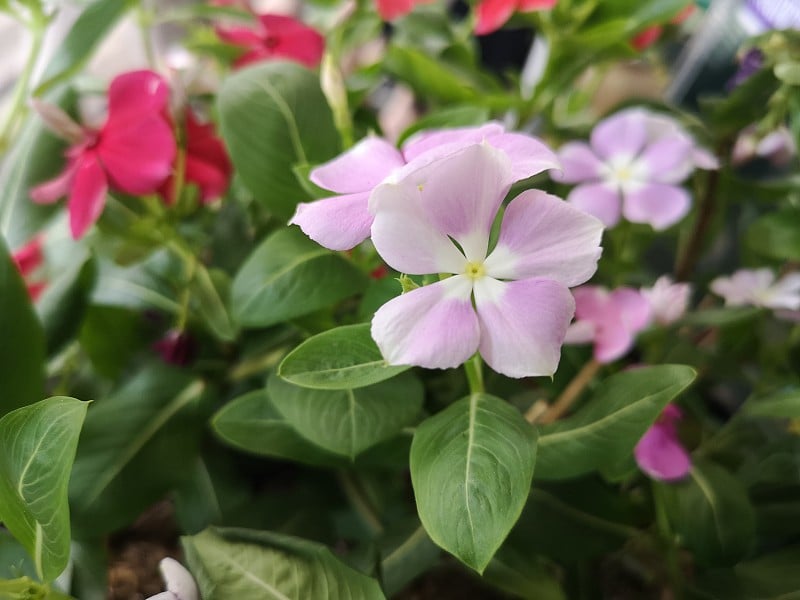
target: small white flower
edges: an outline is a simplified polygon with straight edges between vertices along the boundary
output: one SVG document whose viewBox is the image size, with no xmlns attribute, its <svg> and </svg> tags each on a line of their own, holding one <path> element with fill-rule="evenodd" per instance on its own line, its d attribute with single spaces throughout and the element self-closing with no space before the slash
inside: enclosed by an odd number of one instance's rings
<svg viewBox="0 0 800 600">
<path fill-rule="evenodd" d="M 775 282 L 775 275 L 768 267 L 754 270 L 743 269 L 736 272 L 730 277 L 719 277 L 711 282 L 711 290 L 716 294 L 724 298 L 727 306 L 753 306 L 776 309 L 800 310 L 800 273 L 790 273 Z"/>
<path fill-rule="evenodd" d="M 649 303 L 651 308 L 651 315 L 654 321 L 662 325 L 667 325 L 679 320 L 685 313 L 691 296 L 691 285 L 684 283 L 674 283 L 669 275 L 664 275 L 658 279 L 651 288 L 641 288 L 641 293 Z"/>
</svg>

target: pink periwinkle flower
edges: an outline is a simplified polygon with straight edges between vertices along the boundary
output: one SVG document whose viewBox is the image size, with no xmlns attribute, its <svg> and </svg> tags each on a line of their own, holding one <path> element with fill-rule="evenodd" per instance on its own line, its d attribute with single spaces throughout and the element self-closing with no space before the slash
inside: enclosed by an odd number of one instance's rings
<svg viewBox="0 0 800 600">
<path fill-rule="evenodd" d="M 718 168 L 718 163 L 712 155 L 697 146 L 691 136 L 673 119 L 638 108 L 631 108 L 619 112 L 599 122 L 592 132 L 589 144 L 582 142 L 571 142 L 564 145 L 559 153 L 564 172 L 553 177 L 558 181 L 580 184 L 571 191 L 567 199 L 572 204 L 599 218 L 607 227 L 614 227 L 622 217 L 634 223 L 647 223 L 657 230 L 663 230 L 680 221 L 690 210 L 691 196 L 679 184 L 687 178 L 696 167 L 707 169 Z"/>
<path fill-rule="evenodd" d="M 406 364 L 432 368 L 456 368 L 478 351 L 491 368 L 512 378 L 552 374 L 557 367 L 566 330 L 575 308 L 568 288 L 586 281 L 595 272 L 601 250 L 602 223 L 556 198 L 537 189 L 524 192 L 507 204 L 496 247 L 489 253 L 489 232 L 514 178 L 512 161 L 506 153 L 486 143 L 470 145 L 404 174 L 400 179 L 377 186 L 369 201 L 374 218 L 371 240 L 386 263 L 399 272 L 411 274 L 452 274 L 441 281 L 409 291 L 383 305 L 373 316 L 371 334 L 389 364 Z"/>
<path fill-rule="evenodd" d="M 675 283 L 668 274 L 658 278 L 651 288 L 642 288 L 640 292 L 650 305 L 652 320 L 662 325 L 668 325 L 680 319 L 686 313 L 691 294 L 691 285 L 686 283 Z"/>
<path fill-rule="evenodd" d="M 594 346 L 594 359 L 601 363 L 610 363 L 624 356 L 634 345 L 636 334 L 647 327 L 651 320 L 651 307 L 647 299 L 639 292 L 631 288 L 621 287 L 611 291 L 599 286 L 583 286 L 573 290 L 576 307 L 575 315 L 576 321 L 570 326 L 566 336 L 566 343 L 577 344 L 593 342 Z"/>
<path fill-rule="evenodd" d="M 558 0 L 480 0 L 476 8 L 476 19 L 475 34 L 480 35 L 485 35 L 500 29 L 511 17 L 516 12 L 529 12 L 552 9 L 556 5 Z"/>
<path fill-rule="evenodd" d="M 36 273 L 44 263 L 44 257 L 42 245 L 40 236 L 36 236 L 17 250 L 12 253 L 12 259 L 25 282 L 28 293 L 32 301 L 36 301 L 46 286 L 46 282 L 37 280 Z"/>
<path fill-rule="evenodd" d="M 64 171 L 54 179 L 34 187 L 30 193 L 32 199 L 39 203 L 51 203 L 67 195 L 71 234 L 76 239 L 82 237 L 93 223 L 97 221 L 104 207 L 108 188 L 130 194 L 139 195 L 156 192 L 170 174 L 176 152 L 175 138 L 167 115 L 168 86 L 162 77 L 151 71 L 143 70 L 118 75 L 111 83 L 108 94 L 108 117 L 101 129 L 77 128 L 75 143 L 66 151 L 67 165 Z"/>
<path fill-rule="evenodd" d="M 718 277 L 712 281 L 710 287 L 713 292 L 724 299 L 727 306 L 753 306 L 774 309 L 784 309 L 794 311 L 800 309 L 800 273 L 796 272 L 786 274 L 776 282 L 775 272 L 767 268 L 761 268 L 753 270 L 744 269 L 737 271 L 730 277 Z"/>
<path fill-rule="evenodd" d="M 670 482 L 680 480 L 687 476 L 691 469 L 691 458 L 679 439 L 677 429 L 677 422 L 683 418 L 683 414 L 680 408 L 674 405 L 668 405 L 663 411 L 655 424 L 651 426 L 634 448 L 634 457 L 640 469 L 650 477 L 657 480 Z"/>
<path fill-rule="evenodd" d="M 222 41 L 244 48 L 244 54 L 235 61 L 235 67 L 241 67 L 266 60 L 289 60 L 297 62 L 309 68 L 314 68 L 318 66 L 323 55 L 325 42 L 323 37 L 319 32 L 290 16 L 271 14 L 256 15 L 258 23 L 255 28 L 236 26 L 218 26 L 215 31 Z"/>
<path fill-rule="evenodd" d="M 418 5 L 423 4 L 428 4 L 435 0 L 376 0 L 376 8 L 381 18 L 385 21 L 392 21 L 409 13 Z"/>
<path fill-rule="evenodd" d="M 529 135 L 506 132 L 499 123 L 490 123 L 483 126 L 426 131 L 413 136 L 399 149 L 384 139 L 372 136 L 366 138 L 338 157 L 314 169 L 310 174 L 311 181 L 320 187 L 341 194 L 308 203 L 299 204 L 290 222 L 299 226 L 304 233 L 321 245 L 333 250 L 348 250 L 365 240 L 370 234 L 373 217 L 368 208 L 368 201 L 373 189 L 384 181 L 400 179 L 404 174 L 438 158 L 454 152 L 468 145 L 484 141 L 505 153 L 511 160 L 513 181 L 519 181 L 551 168 L 558 168 L 559 164 L 555 155 L 539 140 Z"/>
</svg>

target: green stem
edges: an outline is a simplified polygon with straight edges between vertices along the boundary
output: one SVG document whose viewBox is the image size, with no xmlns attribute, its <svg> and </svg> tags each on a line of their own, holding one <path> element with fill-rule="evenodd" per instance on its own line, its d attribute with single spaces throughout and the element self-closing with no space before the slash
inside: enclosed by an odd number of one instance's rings
<svg viewBox="0 0 800 600">
<path fill-rule="evenodd" d="M 471 359 L 464 363 L 464 367 L 469 386 L 470 392 L 472 394 L 484 393 L 485 389 L 484 384 L 482 366 L 482 360 L 479 354 L 476 353 Z"/>
<path fill-rule="evenodd" d="M 652 482 L 651 487 L 657 528 L 665 548 L 667 563 L 667 567 L 673 590 L 675 597 L 681 597 L 682 575 L 679 563 L 677 551 L 674 542 L 674 537 L 669 522 L 665 505 L 665 499 L 663 495 L 663 490 L 658 482 Z"/>
<path fill-rule="evenodd" d="M 137 6 L 137 21 L 141 35 L 147 61 L 151 69 L 157 69 L 155 51 L 154 51 L 150 29 L 150 26 L 153 21 L 153 15 L 145 9 L 141 1 Z"/>
</svg>

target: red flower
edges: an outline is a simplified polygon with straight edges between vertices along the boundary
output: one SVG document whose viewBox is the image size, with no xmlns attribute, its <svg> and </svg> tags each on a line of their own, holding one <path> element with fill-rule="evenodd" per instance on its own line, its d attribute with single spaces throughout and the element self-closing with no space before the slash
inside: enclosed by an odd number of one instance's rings
<svg viewBox="0 0 800 600">
<path fill-rule="evenodd" d="M 44 262 L 41 241 L 39 237 L 35 237 L 12 254 L 12 258 L 25 281 L 28 293 L 32 300 L 36 301 L 47 284 L 42 281 L 32 281 L 32 277 L 35 271 L 39 269 Z"/>
<path fill-rule="evenodd" d="M 156 73 L 144 70 L 123 74 L 113 79 L 108 94 L 108 118 L 99 130 L 81 129 L 82 137 L 66 151 L 67 165 L 64 171 L 54 179 L 34 187 L 30 193 L 33 200 L 40 203 L 52 203 L 67 194 L 71 233 L 75 239 L 82 237 L 90 226 L 98 219 L 104 207 L 106 192 L 110 188 L 129 194 L 139 195 L 156 192 L 170 174 L 176 151 L 174 135 L 166 114 L 168 91 L 167 83 Z"/>
<path fill-rule="evenodd" d="M 529 12 L 552 9 L 558 0 L 480 0 L 476 8 L 477 16 L 475 31 L 476 35 L 483 35 L 491 33 L 497 30 L 510 19 L 514 12 Z"/>
<path fill-rule="evenodd" d="M 228 187 L 232 172 L 232 166 L 222 141 L 216 136 L 213 124 L 200 122 L 188 106 L 185 112 L 185 155 L 184 180 L 197 186 L 200 192 L 201 202 L 207 203 L 223 196 Z M 162 186 L 160 192 L 162 196 L 169 204 L 175 201 L 174 178 L 170 177 Z"/>
<path fill-rule="evenodd" d="M 224 42 L 243 47 L 247 51 L 235 61 L 236 68 L 265 60 L 286 59 L 298 62 L 309 68 L 314 68 L 319 65 L 324 49 L 324 38 L 314 29 L 291 17 L 271 14 L 258 15 L 258 26 L 254 29 L 239 27 L 216 27 L 217 34 Z"/>
<path fill-rule="evenodd" d="M 410 13 L 416 5 L 429 3 L 434 0 L 376 0 L 376 4 L 377 10 L 381 18 L 385 21 L 390 21 Z"/>
<path fill-rule="evenodd" d="M 631 44 L 637 51 L 642 51 L 655 43 L 660 37 L 663 31 L 663 25 L 653 25 L 643 30 L 631 39 Z M 678 25 L 685 21 L 693 12 L 695 8 L 694 4 L 689 4 L 668 22 L 671 24 Z"/>
</svg>

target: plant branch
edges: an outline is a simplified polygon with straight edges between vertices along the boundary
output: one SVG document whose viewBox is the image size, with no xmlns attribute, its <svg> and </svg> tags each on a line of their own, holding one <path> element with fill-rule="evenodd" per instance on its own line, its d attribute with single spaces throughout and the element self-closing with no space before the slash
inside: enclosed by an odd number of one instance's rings
<svg viewBox="0 0 800 600">
<path fill-rule="evenodd" d="M 686 281 L 691 275 L 697 262 L 707 236 L 707 231 L 712 221 L 717 205 L 717 190 L 721 172 L 717 169 L 709 172 L 706 186 L 690 238 L 676 263 L 674 274 L 676 281 Z"/>
<path fill-rule="evenodd" d="M 526 414 L 526 419 L 532 423 L 537 422 L 542 424 L 546 424 L 554 422 L 570 409 L 585 388 L 594 378 L 602 365 L 594 359 L 589 359 L 570 382 L 561 394 L 546 411 L 535 410 L 536 402 Z"/>
</svg>

